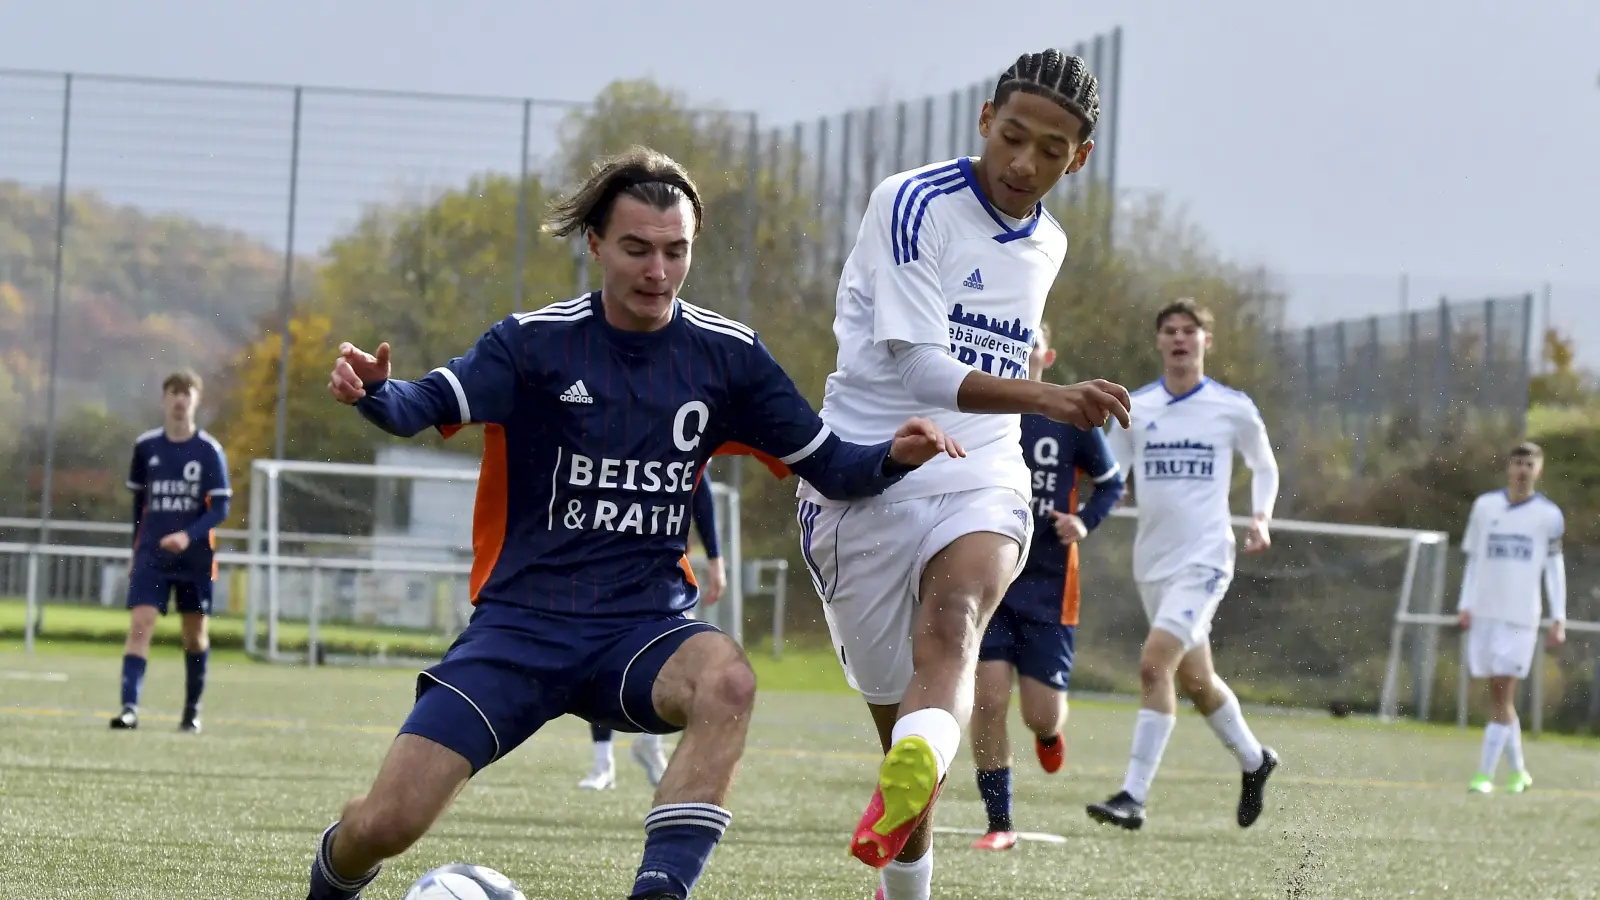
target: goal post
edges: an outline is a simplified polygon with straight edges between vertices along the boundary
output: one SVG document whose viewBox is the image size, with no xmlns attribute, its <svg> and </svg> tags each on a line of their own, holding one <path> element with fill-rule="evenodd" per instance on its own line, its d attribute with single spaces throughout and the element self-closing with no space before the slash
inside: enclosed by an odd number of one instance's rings
<svg viewBox="0 0 1600 900">
<path fill-rule="evenodd" d="M 439 656 L 470 618 L 471 527 L 478 472 L 475 458 L 420 448 L 385 448 L 376 464 L 257 459 L 252 462 L 245 539 L 245 646 L 253 657 L 279 662 L 415 662 Z M 778 614 L 782 612 L 782 578 L 774 585 L 767 576 L 775 561 L 743 559 L 739 491 L 704 476 L 713 494 L 727 580 L 723 597 L 715 605 L 698 607 L 691 613 L 744 643 L 745 598 L 752 592 L 773 592 Z M 697 533 L 691 533 L 689 560 L 700 577 L 706 564 Z"/>
<path fill-rule="evenodd" d="M 1271 523 L 1273 545 L 1266 554 L 1237 554 L 1234 578 L 1216 614 L 1212 634 L 1217 669 L 1246 701 L 1325 709 L 1335 703 L 1392 718 L 1399 715 L 1404 695 L 1406 715 L 1427 715 L 1438 676 L 1440 636 L 1419 617 L 1440 614 L 1444 602 L 1449 544 L 1444 532 L 1283 519 Z M 1137 512 L 1119 508 L 1082 544 L 1080 581 L 1082 594 L 1074 684 L 1089 689 L 1129 690 L 1137 685 L 1140 648 L 1149 627 L 1131 571 Z M 1235 517 L 1232 524 L 1241 531 L 1250 525 L 1248 517 Z"/>
</svg>

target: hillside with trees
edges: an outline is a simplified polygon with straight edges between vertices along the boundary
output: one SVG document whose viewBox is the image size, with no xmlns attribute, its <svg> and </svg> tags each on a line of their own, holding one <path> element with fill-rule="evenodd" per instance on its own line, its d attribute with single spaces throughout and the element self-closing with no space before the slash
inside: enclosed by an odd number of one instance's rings
<svg viewBox="0 0 1600 900">
<path fill-rule="evenodd" d="M 56 501 L 61 516 L 99 515 L 106 503 L 125 516 L 120 477 L 105 473 L 126 465 L 126 444 L 159 416 L 156 393 L 164 376 L 176 368 L 193 367 L 214 383 L 243 345 L 255 336 L 261 315 L 276 307 L 283 264 L 282 253 L 239 233 L 180 216 L 150 214 L 135 208 L 111 204 L 95 193 L 69 193 L 61 296 L 62 310 L 59 357 L 58 479 L 63 491 Z M 31 514 L 37 509 L 56 245 L 56 195 L 53 188 L 36 188 L 0 180 L 0 413 L 12 424 L 0 445 L 0 465 L 30 472 L 28 479 L 8 479 L 0 497 L 0 509 L 11 515 Z"/>
</svg>

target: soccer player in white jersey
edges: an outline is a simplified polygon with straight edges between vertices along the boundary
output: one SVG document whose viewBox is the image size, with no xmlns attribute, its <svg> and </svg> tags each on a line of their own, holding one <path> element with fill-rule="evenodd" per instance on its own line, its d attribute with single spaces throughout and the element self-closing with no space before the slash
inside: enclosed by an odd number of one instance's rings
<svg viewBox="0 0 1600 900">
<path fill-rule="evenodd" d="M 1553 647 L 1565 641 L 1566 583 L 1562 545 L 1565 524 L 1562 510 L 1535 489 L 1545 461 L 1540 446 L 1524 442 L 1509 455 L 1507 488 L 1480 496 L 1472 507 L 1461 547 L 1468 557 L 1458 607 L 1460 627 L 1467 631 L 1468 668 L 1472 678 L 1489 680 L 1492 714 L 1485 733 L 1479 770 L 1468 786 L 1472 793 L 1492 793 L 1498 760 L 1504 752 L 1510 771 L 1506 791 L 1520 794 L 1533 784 L 1523 759 L 1520 725 L 1514 703 L 1518 681 L 1528 676 L 1540 625 L 1540 582 L 1542 577 L 1551 620 L 1549 642 Z"/>
<path fill-rule="evenodd" d="M 1262 552 L 1270 545 L 1269 527 L 1279 484 L 1278 469 L 1262 418 L 1251 398 L 1205 377 L 1204 357 L 1211 344 L 1212 317 L 1208 311 L 1186 298 L 1167 305 L 1156 315 L 1157 346 L 1164 364 L 1164 378 L 1133 393 L 1130 429 L 1112 432 L 1110 443 L 1132 486 L 1138 516 L 1133 558 L 1134 577 L 1151 626 L 1140 656 L 1141 702 L 1122 791 L 1087 809 L 1094 820 L 1136 830 L 1144 824 L 1147 795 L 1176 720 L 1176 688 L 1180 688 L 1239 762 L 1244 774 L 1236 818 L 1240 827 L 1252 826 L 1261 812 L 1266 781 L 1279 763 L 1277 755 L 1258 741 L 1244 720 L 1237 697 L 1214 671 L 1209 640 L 1212 618 L 1233 576 L 1236 546 L 1229 505 L 1234 453 L 1238 452 L 1252 472 L 1252 519 L 1244 552 Z"/>
<path fill-rule="evenodd" d="M 850 844 L 853 855 L 883 872 L 880 889 L 889 900 L 929 898 L 932 864 L 928 816 L 971 714 L 980 635 L 1022 563 L 1032 532 L 1030 473 L 1020 448 L 1020 413 L 1035 413 L 1082 427 L 1102 427 L 1112 415 L 1125 422 L 1127 391 L 1106 381 L 1064 386 L 1028 380 L 1028 361 L 1046 297 L 1065 257 L 1068 238 L 1040 202 L 1061 177 L 1085 165 L 1098 112 L 1097 82 L 1081 59 L 1052 50 L 1023 56 L 1001 76 L 977 123 L 985 142 L 982 158 L 960 158 L 891 176 L 875 188 L 838 287 L 834 331 L 839 343 L 837 370 L 827 379 L 822 418 L 846 440 L 886 434 L 903 415 L 929 416 L 968 451 L 960 467 L 930 463 L 870 503 L 831 501 L 804 483 L 799 496 L 804 553 L 846 675 L 868 703 L 885 752 L 876 790 Z"/>
</svg>

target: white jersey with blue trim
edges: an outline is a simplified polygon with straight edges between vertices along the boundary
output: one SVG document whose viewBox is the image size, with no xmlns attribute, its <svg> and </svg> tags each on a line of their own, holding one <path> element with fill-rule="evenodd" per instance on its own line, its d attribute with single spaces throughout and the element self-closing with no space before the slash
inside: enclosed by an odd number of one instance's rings
<svg viewBox="0 0 1600 900">
<path fill-rule="evenodd" d="M 1539 493 L 1514 504 L 1503 489 L 1480 496 L 1473 504 L 1461 549 L 1469 556 L 1470 577 L 1464 579 L 1459 609 L 1471 612 L 1475 618 L 1496 619 L 1529 628 L 1537 627 L 1541 617 L 1541 583 L 1553 558 L 1560 564 L 1565 517 L 1557 505 Z M 1564 597 L 1557 597 L 1550 587 L 1551 618 L 1564 618 Z"/>
<path fill-rule="evenodd" d="M 1262 417 L 1253 401 L 1245 394 L 1205 378 L 1195 389 L 1177 397 L 1168 392 L 1163 380 L 1132 392 L 1131 428 L 1110 427 L 1109 440 L 1118 461 L 1131 480 L 1138 521 L 1133 557 L 1134 579 L 1144 582 L 1164 580 L 1193 565 L 1203 565 L 1232 574 L 1237 553 L 1229 500 L 1235 451 L 1245 460 L 1253 475 L 1253 512 L 1271 515 L 1277 492 L 1277 467 Z"/>
<path fill-rule="evenodd" d="M 966 459 L 937 456 L 871 502 L 890 502 L 989 487 L 1013 488 L 1024 497 L 1030 496 L 1030 473 L 1020 451 L 1020 416 L 961 413 L 920 403 L 905 386 L 889 342 L 946 346 L 958 361 L 996 377 L 1027 378 L 1027 362 L 1048 292 L 1065 260 L 1068 241 L 1062 227 L 1039 206 L 1027 220 L 1015 220 L 994 208 L 978 187 L 971 158 L 958 158 L 890 176 L 873 190 L 854 247 L 845 264 L 838 287 L 834 331 L 839 346 L 836 371 L 828 378 L 821 417 L 836 434 L 849 441 L 883 441 L 914 415 L 930 418 L 965 447 Z M 800 498 L 821 505 L 837 505 L 802 483 Z"/>
</svg>

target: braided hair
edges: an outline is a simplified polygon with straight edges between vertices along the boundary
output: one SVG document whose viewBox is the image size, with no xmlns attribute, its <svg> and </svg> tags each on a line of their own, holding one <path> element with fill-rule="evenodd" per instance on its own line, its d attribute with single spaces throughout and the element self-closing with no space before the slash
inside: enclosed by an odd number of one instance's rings
<svg viewBox="0 0 1600 900">
<path fill-rule="evenodd" d="M 1013 93 L 1020 91 L 1040 96 L 1055 102 L 1082 122 L 1080 139 L 1087 140 L 1095 129 L 1100 113 L 1098 81 L 1081 57 L 1067 55 L 1056 49 L 1052 48 L 1036 53 L 1024 54 L 999 77 L 993 96 L 993 105 L 998 110 Z"/>
</svg>

